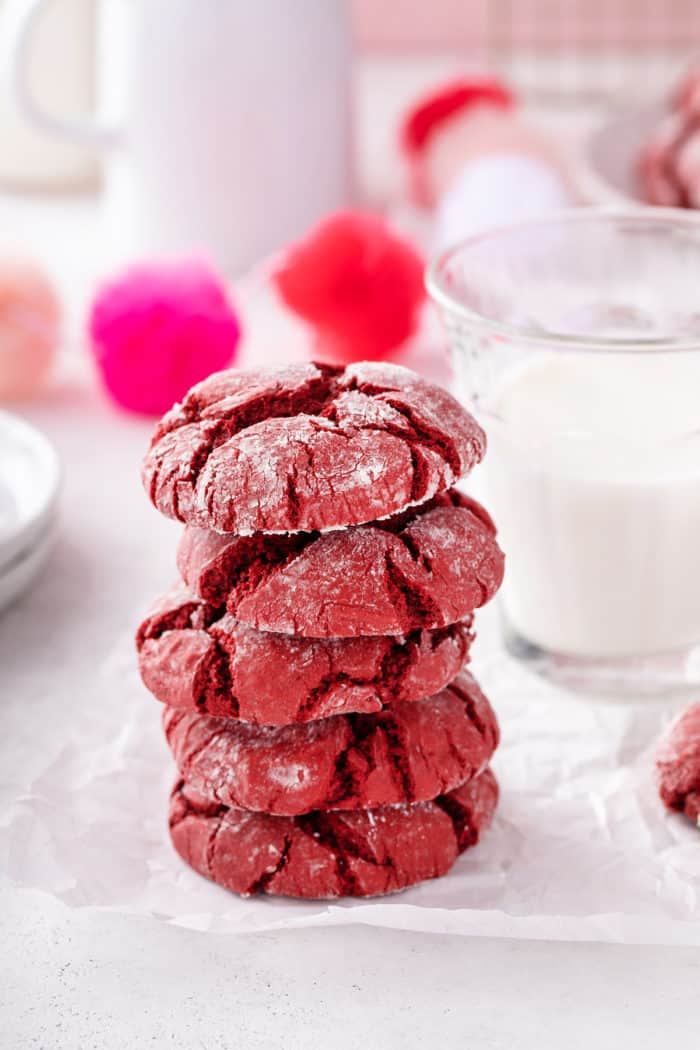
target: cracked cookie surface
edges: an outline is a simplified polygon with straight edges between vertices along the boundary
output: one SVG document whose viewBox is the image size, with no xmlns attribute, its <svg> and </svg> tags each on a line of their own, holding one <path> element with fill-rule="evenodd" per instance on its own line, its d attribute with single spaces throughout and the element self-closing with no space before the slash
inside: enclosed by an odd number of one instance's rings
<svg viewBox="0 0 700 1050">
<path fill-rule="evenodd" d="M 254 813 L 209 801 L 190 790 L 186 782 L 178 781 L 172 794 L 170 812 L 170 834 L 176 850 L 197 872 L 232 891 L 246 896 L 258 893 L 313 899 L 347 896 L 368 897 L 392 893 L 419 882 L 446 874 L 461 853 L 475 844 L 493 816 L 498 797 L 498 784 L 489 768 L 476 779 L 433 801 L 368 810 L 317 812 L 293 818 Z"/>
<path fill-rule="evenodd" d="M 433 631 L 415 630 L 404 636 L 380 636 L 343 639 L 312 639 L 258 631 L 192 595 L 182 584 L 172 589 L 155 604 L 137 632 L 140 674 L 146 686 L 162 702 L 176 708 L 194 710 L 202 714 L 266 725 L 288 725 L 350 712 L 374 713 L 391 704 L 420 700 L 435 693 L 449 683 L 467 661 L 472 638 L 471 619 Z"/>
<path fill-rule="evenodd" d="M 228 371 L 215 374 L 191 390 L 159 423 L 141 473 L 150 500 L 163 514 L 195 526 L 246 536 L 258 531 L 327 530 L 371 521 L 423 502 L 446 489 L 482 459 L 486 439 L 478 424 L 449 393 L 400 366 L 365 362 L 345 369 L 311 363 L 246 372 Z"/>
<path fill-rule="evenodd" d="M 668 808 L 683 813 L 693 822 L 700 826 L 700 703 L 695 703 L 680 714 L 667 730 L 657 750 L 656 761 L 659 780 L 659 791 L 661 799 Z"/>
<path fill-rule="evenodd" d="M 496 541 L 494 525 L 483 507 L 454 489 L 417 508 L 381 522 L 325 533 L 298 533 L 283 537 L 260 534 L 250 537 L 223 536 L 209 530 L 185 529 L 178 551 L 178 567 L 186 584 L 199 596 L 215 605 L 226 604 L 235 618 L 261 630 L 312 637 L 353 637 L 361 635 L 400 635 L 416 629 L 436 629 L 462 620 L 493 597 L 503 578 L 503 555 Z"/>
<path fill-rule="evenodd" d="M 417 703 L 403 703 L 375 714 L 340 715 L 300 725 L 280 727 L 256 726 L 166 708 L 162 720 L 179 772 L 192 791 L 218 803 L 278 815 L 299 815 L 315 810 L 369 808 L 430 800 L 481 774 L 498 744 L 498 727 L 494 712 L 472 676 L 464 672 L 437 695 Z"/>
</svg>

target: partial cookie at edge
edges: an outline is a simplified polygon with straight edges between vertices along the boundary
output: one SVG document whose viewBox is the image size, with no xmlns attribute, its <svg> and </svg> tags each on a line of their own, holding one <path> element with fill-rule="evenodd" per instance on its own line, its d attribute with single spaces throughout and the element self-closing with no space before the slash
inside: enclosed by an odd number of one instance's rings
<svg viewBox="0 0 700 1050">
<path fill-rule="evenodd" d="M 665 733 L 657 750 L 656 758 L 660 796 L 667 808 L 684 813 L 690 820 L 700 826 L 700 702 L 690 706 L 677 717 Z"/>
</svg>

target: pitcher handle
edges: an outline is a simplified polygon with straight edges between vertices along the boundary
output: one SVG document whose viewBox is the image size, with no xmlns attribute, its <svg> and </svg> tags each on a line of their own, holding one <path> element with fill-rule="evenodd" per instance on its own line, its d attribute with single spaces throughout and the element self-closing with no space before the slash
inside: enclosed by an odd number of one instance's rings
<svg viewBox="0 0 700 1050">
<path fill-rule="evenodd" d="M 35 98 L 30 85 L 28 72 L 33 33 L 48 4 L 57 0 L 4 0 L 2 19 L 4 28 L 3 57 L 4 75 L 9 84 L 9 92 L 20 112 L 27 122 L 42 131 L 78 145 L 101 149 L 113 146 L 120 140 L 119 128 L 88 118 L 62 118 L 49 113 Z"/>
</svg>

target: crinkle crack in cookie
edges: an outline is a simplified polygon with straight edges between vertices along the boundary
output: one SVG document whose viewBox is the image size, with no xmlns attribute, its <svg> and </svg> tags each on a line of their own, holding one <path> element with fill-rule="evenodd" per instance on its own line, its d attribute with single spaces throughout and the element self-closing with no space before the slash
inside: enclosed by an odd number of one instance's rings
<svg viewBox="0 0 700 1050">
<path fill-rule="evenodd" d="M 425 506 L 383 522 L 321 534 L 310 533 L 282 536 L 224 537 L 208 530 L 186 529 L 178 551 L 178 566 L 185 583 L 203 599 L 217 605 L 226 602 L 232 616 L 261 630 L 312 637 L 353 637 L 361 635 L 400 635 L 420 628 L 433 629 L 461 621 L 495 594 L 503 578 L 503 555 L 497 544 L 492 520 L 478 504 L 453 490 L 436 498 Z"/>
<path fill-rule="evenodd" d="M 463 673 L 437 695 L 417 703 L 405 703 L 372 715 L 342 715 L 301 725 L 278 727 L 264 727 L 166 709 L 163 720 L 165 732 L 179 771 L 191 791 L 226 805 L 278 815 L 299 815 L 313 810 L 367 808 L 430 800 L 481 774 L 498 744 L 498 727 L 494 712 L 472 676 Z"/>
<path fill-rule="evenodd" d="M 178 586 L 158 600 L 136 635 L 140 672 L 145 685 L 160 701 L 171 706 L 217 717 L 269 725 L 289 725 L 349 712 L 379 712 L 385 705 L 420 700 L 437 692 L 454 678 L 467 660 L 472 639 L 471 619 L 435 631 L 415 630 L 404 636 L 380 636 L 345 639 L 311 639 L 260 631 L 239 622 Z"/>
<path fill-rule="evenodd" d="M 433 801 L 371 810 L 316 812 L 297 817 L 268 816 L 211 802 L 190 791 L 185 781 L 177 783 L 171 799 L 170 830 L 174 846 L 183 859 L 201 874 L 233 892 L 245 895 L 260 893 L 305 898 L 369 897 L 394 892 L 416 883 L 443 875 L 451 868 L 459 854 L 474 845 L 490 822 L 498 799 L 498 785 L 489 768 L 481 776 Z"/>
<path fill-rule="evenodd" d="M 688 707 L 671 725 L 664 736 L 658 749 L 656 759 L 659 778 L 659 790 L 662 801 L 670 809 L 682 812 L 692 821 L 700 826 L 700 702 Z"/>
<path fill-rule="evenodd" d="M 482 459 L 486 438 L 477 423 L 447 392 L 399 366 L 363 362 L 346 368 L 307 364 L 248 372 L 227 371 L 212 376 L 197 386 L 165 416 L 157 428 L 143 468 L 143 482 L 150 499 L 163 514 L 192 525 L 239 534 L 332 529 L 374 520 L 423 502 L 452 485 Z"/>
</svg>

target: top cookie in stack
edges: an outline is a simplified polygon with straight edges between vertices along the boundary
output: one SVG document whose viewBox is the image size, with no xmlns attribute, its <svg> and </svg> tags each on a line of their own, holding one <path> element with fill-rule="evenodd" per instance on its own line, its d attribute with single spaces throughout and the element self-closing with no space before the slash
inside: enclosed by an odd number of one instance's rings
<svg viewBox="0 0 700 1050">
<path fill-rule="evenodd" d="M 252 372 L 221 372 L 198 385 L 160 422 L 144 465 L 144 485 L 154 505 L 164 514 L 190 525 L 238 535 L 336 529 L 384 518 L 423 503 L 446 489 L 478 463 L 486 447 L 483 431 L 449 394 L 402 367 L 362 362 L 344 369 L 314 363 Z"/>
<path fill-rule="evenodd" d="M 183 583 L 158 602 L 136 636 L 142 677 L 159 700 L 186 713 L 166 712 L 165 729 L 181 774 L 171 807 L 171 831 L 176 848 L 195 869 L 236 891 L 322 896 L 382 894 L 445 872 L 489 821 L 498 793 L 487 764 L 499 738 L 493 711 L 471 676 L 459 671 L 468 658 L 473 611 L 496 593 L 504 566 L 492 521 L 482 507 L 450 487 L 484 455 L 485 437 L 475 420 L 446 392 L 398 366 L 364 363 L 343 369 L 311 364 L 268 370 L 220 373 L 197 386 L 159 424 L 144 466 L 144 486 L 158 510 L 187 524 L 177 557 Z"/>
</svg>

